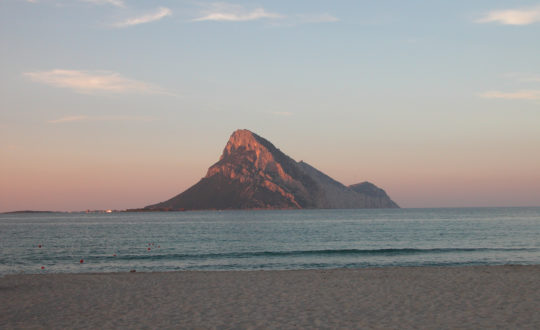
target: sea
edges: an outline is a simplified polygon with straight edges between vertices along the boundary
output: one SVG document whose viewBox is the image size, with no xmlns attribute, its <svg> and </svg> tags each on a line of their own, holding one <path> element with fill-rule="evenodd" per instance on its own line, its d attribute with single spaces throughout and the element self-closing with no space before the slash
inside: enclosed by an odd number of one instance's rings
<svg viewBox="0 0 540 330">
<path fill-rule="evenodd" d="M 523 265 L 540 264 L 540 208 L 364 209 L 350 210 L 285 210 L 227 211 L 79 213 L 34 213 L 0 214 L 0 275 L 26 273 L 83 273 L 106 272 L 152 272 L 190 270 L 221 271 L 228 270 L 281 270 L 418 266 L 502 265 L 508 264 Z"/>
</svg>

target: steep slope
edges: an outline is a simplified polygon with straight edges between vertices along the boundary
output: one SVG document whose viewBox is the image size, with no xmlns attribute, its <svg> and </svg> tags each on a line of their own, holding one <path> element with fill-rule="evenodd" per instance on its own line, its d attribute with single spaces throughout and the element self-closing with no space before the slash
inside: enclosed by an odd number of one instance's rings
<svg viewBox="0 0 540 330">
<path fill-rule="evenodd" d="M 369 200 L 364 194 L 359 194 L 320 171 L 305 162 L 302 161 L 298 163 L 308 175 L 314 179 L 321 188 L 323 192 L 322 204 L 318 206 L 321 208 L 364 208 L 371 207 Z"/>
<path fill-rule="evenodd" d="M 350 185 L 349 188 L 357 193 L 362 194 L 370 198 L 372 204 L 374 208 L 400 208 L 387 194 L 384 190 L 378 187 L 371 183 L 366 181 L 358 184 Z"/>
<path fill-rule="evenodd" d="M 268 141 L 257 135 L 247 130 L 237 130 L 231 136 L 219 161 L 209 168 L 206 176 L 186 191 L 167 201 L 146 207 L 148 209 L 239 209 L 262 208 L 311 208 L 318 207 L 313 197 L 320 193 L 319 188 L 313 179 L 304 173 L 295 161 L 283 153 Z"/>
<path fill-rule="evenodd" d="M 217 209 L 253 209 L 322 208 L 359 208 L 384 207 L 383 197 L 379 196 L 374 199 L 368 194 L 356 191 L 339 183 L 311 166 L 303 162 L 298 163 L 275 147 L 272 143 L 257 135 L 247 130 L 237 130 L 231 136 L 223 151 L 219 161 L 210 167 L 205 177 L 196 184 L 184 192 L 164 202 L 148 206 L 144 209 L 151 210 L 180 210 Z"/>
</svg>

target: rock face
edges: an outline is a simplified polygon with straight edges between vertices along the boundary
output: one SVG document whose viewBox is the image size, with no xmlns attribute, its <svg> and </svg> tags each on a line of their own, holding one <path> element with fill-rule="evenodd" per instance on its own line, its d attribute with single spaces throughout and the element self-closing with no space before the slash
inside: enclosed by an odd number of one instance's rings
<svg viewBox="0 0 540 330">
<path fill-rule="evenodd" d="M 373 204 L 374 208 L 400 208 L 397 204 L 391 200 L 384 190 L 378 187 L 371 183 L 366 181 L 362 183 L 351 185 L 348 187 L 357 193 L 366 195 L 370 197 Z"/>
<path fill-rule="evenodd" d="M 367 182 L 347 187 L 304 162 L 297 162 L 279 150 L 270 142 L 248 130 L 237 130 L 231 136 L 219 161 L 210 167 L 205 177 L 189 189 L 167 201 L 145 207 L 145 210 L 191 210 L 214 209 L 291 209 L 314 208 L 398 208 L 397 204 L 392 201 L 383 190 Z"/>
</svg>

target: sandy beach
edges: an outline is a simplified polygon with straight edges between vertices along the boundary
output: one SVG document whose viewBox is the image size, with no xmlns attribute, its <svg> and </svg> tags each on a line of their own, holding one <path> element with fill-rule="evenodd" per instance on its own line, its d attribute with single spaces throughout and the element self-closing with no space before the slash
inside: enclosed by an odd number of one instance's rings
<svg viewBox="0 0 540 330">
<path fill-rule="evenodd" d="M 22 328 L 242 328 L 468 328 L 472 329 L 487 328 L 540 329 L 540 266 L 484 266 L 478 267 L 433 267 L 323 270 L 194 272 L 135 273 L 12 275 L 0 277 L 0 329 Z"/>
</svg>

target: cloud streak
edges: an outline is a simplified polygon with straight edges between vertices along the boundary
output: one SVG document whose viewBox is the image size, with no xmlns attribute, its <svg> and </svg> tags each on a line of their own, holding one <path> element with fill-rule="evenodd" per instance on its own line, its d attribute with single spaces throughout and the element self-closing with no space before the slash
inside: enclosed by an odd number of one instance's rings
<svg viewBox="0 0 540 330">
<path fill-rule="evenodd" d="M 79 115 L 75 116 L 68 116 L 59 118 L 47 121 L 47 123 L 54 124 L 61 124 L 77 122 L 105 121 L 139 121 L 146 122 L 156 120 L 156 118 L 144 116 L 115 116 L 111 115 L 107 116 L 96 116 Z"/>
<path fill-rule="evenodd" d="M 540 75 L 531 74 L 517 73 L 511 73 L 507 75 L 507 76 L 516 80 L 520 82 L 528 83 L 533 82 L 540 82 Z"/>
<path fill-rule="evenodd" d="M 271 114 L 277 116 L 288 117 L 293 115 L 293 113 L 292 112 L 278 111 L 274 111 L 272 112 L 268 112 Z"/>
<path fill-rule="evenodd" d="M 325 13 L 323 14 L 302 14 L 296 15 L 300 22 L 303 23 L 331 23 L 340 21 L 340 19 L 332 15 Z"/>
<path fill-rule="evenodd" d="M 124 1 L 120 0 L 81 0 L 85 2 L 101 5 L 106 4 L 112 5 L 118 7 L 125 7 L 125 5 Z"/>
<path fill-rule="evenodd" d="M 269 11 L 261 7 L 253 8 L 247 8 L 241 5 L 225 3 L 213 3 L 206 6 L 206 9 L 201 11 L 200 16 L 191 20 L 194 22 L 203 22 L 207 21 L 222 22 L 245 22 L 263 20 L 270 21 L 272 26 L 294 26 L 300 24 L 338 22 L 340 19 L 328 13 L 314 13 L 306 14 L 286 15 L 279 13 Z"/>
<path fill-rule="evenodd" d="M 164 7 L 159 7 L 155 12 L 143 15 L 138 17 L 130 18 L 120 22 L 113 24 L 114 27 L 123 28 L 153 22 L 160 20 L 168 16 L 172 15 L 172 10 L 168 8 Z"/>
<path fill-rule="evenodd" d="M 32 80 L 32 81 L 60 88 L 67 88 L 79 93 L 88 94 L 92 94 L 98 92 L 121 93 L 169 94 L 169 93 L 159 87 L 143 82 L 126 78 L 117 73 L 108 71 L 85 71 L 56 69 L 48 71 L 27 72 L 22 74 Z"/>
<path fill-rule="evenodd" d="M 222 3 L 213 3 L 208 10 L 203 11 L 203 16 L 193 19 L 194 22 L 205 21 L 232 22 L 240 22 L 253 21 L 263 19 L 279 19 L 284 17 L 283 15 L 266 11 L 264 8 L 257 8 L 252 10 L 248 10 L 242 6 L 238 5 Z"/>
<path fill-rule="evenodd" d="M 480 97 L 488 99 L 495 99 L 518 100 L 540 100 L 540 90 L 521 90 L 519 91 L 511 92 L 491 91 L 485 92 L 480 94 Z"/>
<path fill-rule="evenodd" d="M 527 25 L 540 22 L 540 5 L 535 7 L 519 9 L 515 9 L 499 10 L 491 11 L 485 14 L 480 18 L 475 21 L 478 23 L 497 23 L 505 25 Z"/>
</svg>

